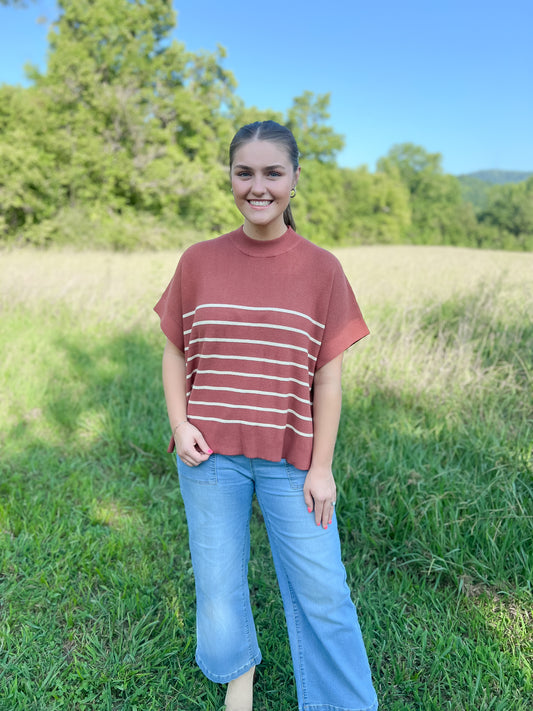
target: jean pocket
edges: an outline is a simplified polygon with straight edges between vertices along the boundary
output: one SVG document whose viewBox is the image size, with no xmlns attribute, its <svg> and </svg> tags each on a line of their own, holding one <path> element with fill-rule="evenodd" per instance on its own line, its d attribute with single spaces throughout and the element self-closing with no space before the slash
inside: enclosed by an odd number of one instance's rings
<svg viewBox="0 0 533 711">
<path fill-rule="evenodd" d="M 304 485 L 307 474 L 307 471 L 299 469 L 284 460 L 286 470 L 287 478 L 289 482 L 291 489 L 296 490 L 303 490 Z"/>
<path fill-rule="evenodd" d="M 177 456 L 176 458 L 178 471 L 180 478 L 186 478 L 194 481 L 200 484 L 213 485 L 217 484 L 217 478 L 216 455 L 212 454 L 209 459 L 196 466 L 190 466 L 186 464 Z"/>
</svg>

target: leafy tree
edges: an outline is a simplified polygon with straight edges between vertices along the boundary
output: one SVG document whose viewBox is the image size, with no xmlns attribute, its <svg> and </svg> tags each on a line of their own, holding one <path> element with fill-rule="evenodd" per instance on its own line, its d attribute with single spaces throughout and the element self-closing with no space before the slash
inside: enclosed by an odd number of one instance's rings
<svg viewBox="0 0 533 711">
<path fill-rule="evenodd" d="M 340 242 L 340 218 L 337 207 L 342 195 L 342 185 L 338 168 L 332 163 L 326 163 L 315 160 L 304 160 L 302 164 L 302 170 L 297 189 L 296 197 L 292 200 L 292 207 L 298 231 L 313 241 L 319 243 L 325 243 Z"/>
<path fill-rule="evenodd" d="M 21 227 L 38 223 L 52 215 L 62 200 L 61 187 L 52 157 L 43 151 L 40 142 L 47 131 L 39 120 L 40 116 L 46 116 L 49 108 L 47 98 L 32 88 L 26 89 L 4 85 L 0 89 L 0 134 L 3 138 L 0 142 L 0 233 L 16 233 Z"/>
<path fill-rule="evenodd" d="M 335 162 L 337 152 L 343 148 L 344 140 L 342 136 L 335 133 L 331 126 L 325 125 L 330 117 L 328 110 L 330 94 L 316 95 L 309 91 L 305 91 L 302 95 L 293 99 L 293 105 L 288 110 L 286 124 L 293 132 L 297 141 L 302 160 L 315 160 L 321 162 Z"/>
<path fill-rule="evenodd" d="M 259 121 L 272 120 L 282 124 L 286 123 L 283 113 L 269 109 L 260 109 L 254 106 L 247 107 L 244 102 L 240 97 L 235 97 L 231 110 L 234 133 L 242 126 Z"/>
<path fill-rule="evenodd" d="M 510 183 L 493 187 L 490 193 L 489 203 L 485 210 L 481 212 L 479 218 L 482 225 L 498 229 L 500 239 L 509 247 L 530 249 L 533 244 L 533 176 L 526 181 L 514 184 Z"/>
<path fill-rule="evenodd" d="M 383 172 L 369 173 L 365 166 L 357 170 L 343 170 L 343 192 L 345 204 L 342 212 L 346 239 L 349 243 L 364 244 L 385 244 L 402 242 L 411 223 L 411 209 L 408 191 L 402 183 Z"/>
<path fill-rule="evenodd" d="M 473 176 L 459 176 L 458 179 L 463 200 L 472 204 L 476 211 L 484 209 L 488 204 L 490 188 L 491 188 L 490 184 Z"/>
<path fill-rule="evenodd" d="M 412 226 L 409 232 L 410 241 L 417 243 L 430 243 L 451 244 L 468 243 L 472 237 L 471 233 L 476 227 L 474 212 L 472 208 L 465 207 L 462 197 L 459 182 L 455 177 L 443 173 L 441 162 L 442 158 L 439 153 L 429 153 L 419 146 L 409 143 L 393 146 L 386 156 L 378 161 L 378 170 L 403 183 L 409 191 L 412 214 Z"/>
<path fill-rule="evenodd" d="M 402 184 L 383 173 L 371 174 L 365 167 L 357 170 L 341 168 L 330 162 L 315 161 L 304 161 L 297 195 L 293 203 L 293 209 L 298 229 L 315 242 L 340 245 L 355 244 L 400 243 L 410 224 L 411 216 L 408 192 Z"/>
<path fill-rule="evenodd" d="M 156 215 L 179 216 L 200 229 L 206 229 L 229 220 L 232 214 L 231 201 L 227 189 L 225 150 L 232 131 L 231 120 L 220 111 L 221 103 L 231 104 L 235 84 L 233 76 L 220 66 L 225 52 L 191 54 L 178 41 L 169 41 L 168 36 L 176 21 L 170 0 L 153 0 L 149 3 L 138 0 L 64 0 L 58 3 L 61 13 L 49 36 L 50 47 L 46 74 L 32 67 L 28 72 L 35 85 L 32 90 L 46 108 L 30 115 L 33 122 L 21 144 L 37 163 L 44 161 L 59 184 L 55 207 L 90 205 L 92 210 L 144 210 Z M 17 199 L 22 205 L 10 205 L 5 190 L 0 209 L 5 216 L 16 208 L 17 220 L 4 218 L 4 228 L 9 224 L 17 228 L 28 222 L 28 215 L 37 213 L 29 206 L 33 199 L 28 192 Z"/>
</svg>

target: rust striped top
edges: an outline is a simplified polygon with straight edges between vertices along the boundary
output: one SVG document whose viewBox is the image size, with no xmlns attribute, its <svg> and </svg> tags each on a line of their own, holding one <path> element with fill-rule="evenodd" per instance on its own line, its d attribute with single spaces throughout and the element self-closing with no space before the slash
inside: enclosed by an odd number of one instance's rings
<svg viewBox="0 0 533 711">
<path fill-rule="evenodd" d="M 192 246 L 181 257 L 174 276 L 155 307 L 164 333 L 185 355 L 187 386 L 187 413 L 189 420 L 201 430 L 210 447 L 217 453 L 278 461 L 284 458 L 299 469 L 308 469 L 311 461 L 313 435 L 312 392 L 314 372 L 369 333 L 352 290 L 337 258 L 298 235 L 290 227 L 279 239 L 263 242 L 249 238 L 241 228 L 233 232 Z"/>
</svg>

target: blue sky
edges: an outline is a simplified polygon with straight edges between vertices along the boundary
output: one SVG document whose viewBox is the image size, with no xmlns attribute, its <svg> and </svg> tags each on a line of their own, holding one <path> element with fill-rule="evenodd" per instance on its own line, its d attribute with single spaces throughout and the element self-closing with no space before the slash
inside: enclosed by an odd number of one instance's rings
<svg viewBox="0 0 533 711">
<path fill-rule="evenodd" d="M 525 0 L 339 0 L 335 4 L 310 0 L 265 0 L 259 3 L 240 0 L 175 0 L 179 23 L 174 35 L 192 51 L 214 51 L 219 43 L 228 51 L 223 66 L 233 72 L 238 83 L 237 92 L 247 105 L 287 112 L 293 98 L 308 90 L 318 94 L 331 92 L 331 126 L 345 137 L 346 147 L 339 157 L 339 164 L 354 167 L 365 164 L 374 171 L 376 161 L 395 144 L 409 141 L 442 155 L 444 170 L 455 175 L 482 169 L 533 170 L 533 1 Z M 53 0 L 28 0 L 27 9 L 0 8 L 0 83 L 24 83 L 24 64 L 28 61 L 45 68 L 48 26 L 36 22 L 40 15 L 52 20 L 57 16 Z"/>
</svg>

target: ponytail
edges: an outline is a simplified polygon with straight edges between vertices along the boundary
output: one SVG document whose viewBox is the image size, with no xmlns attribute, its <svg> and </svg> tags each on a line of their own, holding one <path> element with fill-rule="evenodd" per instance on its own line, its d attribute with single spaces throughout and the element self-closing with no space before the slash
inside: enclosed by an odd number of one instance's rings
<svg viewBox="0 0 533 711">
<path fill-rule="evenodd" d="M 291 205 L 289 204 L 283 213 L 283 216 L 285 224 L 290 227 L 295 231 L 296 231 L 296 227 L 293 215 L 292 214 Z"/>
</svg>

